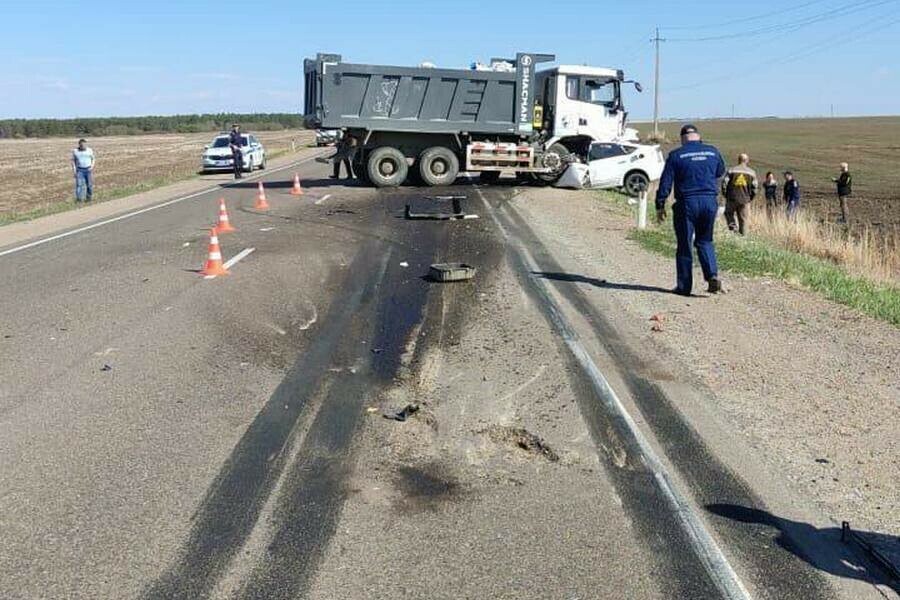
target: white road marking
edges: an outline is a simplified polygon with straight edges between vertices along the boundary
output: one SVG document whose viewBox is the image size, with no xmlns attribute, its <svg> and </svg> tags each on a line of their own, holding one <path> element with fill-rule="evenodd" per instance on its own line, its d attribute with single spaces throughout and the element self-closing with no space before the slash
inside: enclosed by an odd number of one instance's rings
<svg viewBox="0 0 900 600">
<path fill-rule="evenodd" d="M 315 205 L 319 205 L 331 197 L 331 194 L 326 194 L 326 195 L 322 197 L 314 202 Z"/>
<path fill-rule="evenodd" d="M 240 252 L 236 255 L 224 263 L 223 265 L 225 269 L 229 269 L 233 266 L 238 262 L 250 254 L 255 251 L 255 248 L 246 248 Z M 206 279 L 213 279 L 217 277 L 214 275 L 208 275 L 203 278 Z"/>
<path fill-rule="evenodd" d="M 549 310 L 551 320 L 572 354 L 589 377 L 598 396 L 607 409 L 619 414 L 636 441 L 645 464 L 650 468 L 663 494 L 686 534 L 695 552 L 719 590 L 728 600 L 750 600 L 751 596 L 728 561 L 725 555 L 700 518 L 691 507 L 686 498 L 673 484 L 663 464 L 651 445 L 578 338 L 574 329 L 564 315 L 560 306 L 553 298 L 544 280 L 532 277 L 532 281 Z M 517 239 L 511 236 L 502 224 L 480 189 L 476 186 L 475 190 L 498 229 L 531 272 L 541 270 L 528 249 Z"/>
<path fill-rule="evenodd" d="M 0 257 L 16 253 L 54 241 L 68 237 L 103 226 L 130 218 L 178 203 L 225 188 L 234 187 L 237 183 L 230 183 L 204 189 L 194 193 L 107 219 L 58 234 L 43 238 L 12 248 L 0 252 Z M 258 179 L 266 175 L 290 169 L 315 159 L 320 155 L 315 155 L 280 168 L 267 171 L 256 175 L 249 176 L 245 179 Z"/>
<path fill-rule="evenodd" d="M 267 232 L 271 231 L 275 229 L 275 227 L 263 227 L 265 228 L 260 228 L 259 231 L 263 232 Z"/>
</svg>

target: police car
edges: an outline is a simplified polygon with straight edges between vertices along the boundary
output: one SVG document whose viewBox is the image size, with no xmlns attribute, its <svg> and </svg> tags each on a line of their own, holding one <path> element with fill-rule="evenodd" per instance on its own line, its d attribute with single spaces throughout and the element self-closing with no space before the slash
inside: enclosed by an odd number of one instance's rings
<svg viewBox="0 0 900 600">
<path fill-rule="evenodd" d="M 219 170 L 233 170 L 233 158 L 228 133 L 221 133 L 211 143 L 205 146 L 201 160 L 203 173 Z M 265 169 L 266 165 L 266 153 L 263 146 L 253 134 L 241 134 L 242 146 L 243 171 L 251 171 L 258 168 Z"/>
<path fill-rule="evenodd" d="M 665 159 L 658 145 L 645 145 L 628 142 L 596 142 L 591 144 L 588 156 L 589 178 L 591 187 L 604 189 L 621 188 L 629 195 L 636 196 L 642 191 L 647 190 L 651 181 L 659 180 L 663 171 Z"/>
</svg>

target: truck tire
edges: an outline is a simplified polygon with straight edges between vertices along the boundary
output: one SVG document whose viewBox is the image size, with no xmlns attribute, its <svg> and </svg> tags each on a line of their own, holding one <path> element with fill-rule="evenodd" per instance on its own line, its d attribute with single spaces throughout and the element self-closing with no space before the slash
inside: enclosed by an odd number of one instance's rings
<svg viewBox="0 0 900 600">
<path fill-rule="evenodd" d="M 408 167 L 405 156 L 398 149 L 388 146 L 383 146 L 376 149 L 369 154 L 366 166 L 366 173 L 370 181 L 377 187 L 396 187 L 400 185 L 406 180 L 408 173 Z"/>
<path fill-rule="evenodd" d="M 479 175 L 479 179 L 480 183 L 490 185 L 496 184 L 500 177 L 501 173 L 500 171 L 481 171 Z"/>
<path fill-rule="evenodd" d="M 429 186 L 440 186 L 451 185 L 457 178 L 459 171 L 459 163 L 455 153 L 448 148 L 440 146 L 434 146 L 423 151 L 418 160 L 418 172 L 423 182 Z"/>
<path fill-rule="evenodd" d="M 637 197 L 641 192 L 649 189 L 650 181 L 649 177 L 642 171 L 635 170 L 626 174 L 623 181 L 623 187 L 627 195 Z"/>
<path fill-rule="evenodd" d="M 565 146 L 559 143 L 554 143 L 547 150 L 542 159 L 542 165 L 554 168 L 554 171 L 547 173 L 540 173 L 536 174 L 537 179 L 544 183 L 551 184 L 556 182 L 561 176 L 568 164 L 567 159 L 571 153 Z"/>
</svg>

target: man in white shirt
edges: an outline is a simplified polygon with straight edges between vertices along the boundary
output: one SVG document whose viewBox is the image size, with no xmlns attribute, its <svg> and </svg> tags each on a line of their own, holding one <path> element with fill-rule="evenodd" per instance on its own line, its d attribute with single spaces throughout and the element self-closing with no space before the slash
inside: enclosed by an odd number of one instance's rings
<svg viewBox="0 0 900 600">
<path fill-rule="evenodd" d="M 78 146 L 72 153 L 72 164 L 76 185 L 75 190 L 76 202 L 90 202 L 92 198 L 93 187 L 92 174 L 96 161 L 93 150 L 87 146 L 85 139 L 79 139 Z"/>
</svg>

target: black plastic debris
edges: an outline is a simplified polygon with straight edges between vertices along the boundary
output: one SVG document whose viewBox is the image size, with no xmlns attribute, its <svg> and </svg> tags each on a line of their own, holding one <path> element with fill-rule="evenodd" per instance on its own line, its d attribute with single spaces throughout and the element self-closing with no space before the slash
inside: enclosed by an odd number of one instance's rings
<svg viewBox="0 0 900 600">
<path fill-rule="evenodd" d="M 103 372 L 107 372 L 112 370 L 112 366 L 108 364 L 104 364 L 102 368 L 100 370 Z"/>
<path fill-rule="evenodd" d="M 392 412 L 387 412 L 383 413 L 384 418 L 394 420 L 401 422 L 405 422 L 410 417 L 419 411 L 419 405 L 409 404 L 400 411 Z"/>
</svg>

